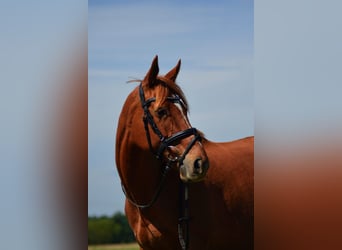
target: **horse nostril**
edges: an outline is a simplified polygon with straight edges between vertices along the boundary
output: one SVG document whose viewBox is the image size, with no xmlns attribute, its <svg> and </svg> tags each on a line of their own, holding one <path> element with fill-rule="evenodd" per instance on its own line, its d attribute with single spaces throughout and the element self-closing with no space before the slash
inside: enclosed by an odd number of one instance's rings
<svg viewBox="0 0 342 250">
<path fill-rule="evenodd" d="M 194 162 L 194 170 L 196 171 L 200 171 L 201 169 L 201 167 L 202 163 L 201 165 L 202 161 L 201 158 L 197 158 Z"/>
</svg>

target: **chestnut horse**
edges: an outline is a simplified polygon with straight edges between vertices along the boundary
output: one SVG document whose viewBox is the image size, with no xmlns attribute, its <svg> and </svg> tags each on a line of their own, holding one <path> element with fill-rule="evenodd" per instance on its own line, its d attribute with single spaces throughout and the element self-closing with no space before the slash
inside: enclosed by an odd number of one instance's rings
<svg viewBox="0 0 342 250">
<path fill-rule="evenodd" d="M 129 223 L 141 248 L 145 250 L 150 249 L 191 249 L 195 250 L 207 249 L 212 250 L 225 249 L 253 249 L 254 205 L 254 172 L 253 168 L 254 160 L 254 137 L 249 137 L 231 142 L 215 143 L 204 138 L 203 134 L 191 126 L 187 116 L 188 106 L 183 92 L 175 82 L 180 68 L 180 62 L 164 76 L 159 75 L 158 59 L 156 55 L 149 70 L 144 78 L 128 97 L 123 107 L 119 120 L 116 139 L 116 163 L 126 197 L 125 210 Z"/>
</svg>

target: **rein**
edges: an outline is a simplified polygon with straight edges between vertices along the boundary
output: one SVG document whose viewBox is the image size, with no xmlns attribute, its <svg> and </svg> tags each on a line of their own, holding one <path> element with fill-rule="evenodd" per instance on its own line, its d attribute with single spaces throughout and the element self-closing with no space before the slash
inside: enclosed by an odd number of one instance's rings
<svg viewBox="0 0 342 250">
<path fill-rule="evenodd" d="M 140 83 L 139 90 L 139 94 L 142 107 L 144 111 L 143 119 L 145 132 L 151 153 L 159 160 L 164 162 L 163 155 L 164 151 L 170 146 L 176 142 L 193 135 L 194 137 L 187 146 L 181 156 L 173 158 L 167 157 L 165 165 L 162 170 L 162 176 L 157 188 L 152 198 L 148 203 L 142 204 L 138 203 L 128 196 L 127 192 L 123 184 L 121 184 L 124 193 L 129 202 L 138 208 L 143 209 L 151 207 L 157 200 L 160 194 L 168 172 L 171 168 L 171 164 L 178 163 L 181 167 L 186 156 L 196 142 L 201 140 L 201 137 L 196 128 L 189 128 L 178 132 L 168 137 L 163 136 L 154 120 L 152 115 L 149 110 L 149 108 L 152 102 L 156 101 L 155 97 L 146 100 L 142 85 Z M 180 192 L 179 196 L 180 202 L 180 207 L 179 212 L 180 216 L 178 222 L 178 235 L 181 247 L 184 250 L 188 249 L 189 235 L 189 228 L 188 221 L 189 223 L 188 204 L 188 184 L 184 183 L 180 180 Z M 159 138 L 161 144 L 157 150 L 153 149 L 149 126 L 152 130 Z M 179 96 L 177 95 L 171 97 L 167 97 L 167 100 L 175 103 L 184 104 Z"/>
</svg>

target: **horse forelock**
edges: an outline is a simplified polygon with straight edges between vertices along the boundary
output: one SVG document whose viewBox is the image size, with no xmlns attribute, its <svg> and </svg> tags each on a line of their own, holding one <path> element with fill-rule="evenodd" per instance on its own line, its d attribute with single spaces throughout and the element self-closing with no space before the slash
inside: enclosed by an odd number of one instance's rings
<svg viewBox="0 0 342 250">
<path fill-rule="evenodd" d="M 184 104 L 184 108 L 188 111 L 188 103 L 183 91 L 177 83 L 163 76 L 158 76 L 157 80 L 161 81 L 161 84 L 164 84 L 167 88 L 169 91 L 169 93 L 166 93 L 166 97 L 164 94 L 163 98 L 166 98 L 171 95 L 178 95 L 182 100 Z"/>
<path fill-rule="evenodd" d="M 183 91 L 177 83 L 171 80 L 164 76 L 159 75 L 156 79 L 154 85 L 153 89 L 155 93 L 156 101 L 156 106 L 158 107 L 164 103 L 167 97 L 169 97 L 173 95 L 177 95 L 180 97 L 184 104 L 185 111 L 188 112 L 189 108 L 189 106 L 186 98 Z M 135 79 L 133 80 L 128 81 L 128 83 L 133 82 L 138 82 L 143 84 L 143 80 Z"/>
</svg>

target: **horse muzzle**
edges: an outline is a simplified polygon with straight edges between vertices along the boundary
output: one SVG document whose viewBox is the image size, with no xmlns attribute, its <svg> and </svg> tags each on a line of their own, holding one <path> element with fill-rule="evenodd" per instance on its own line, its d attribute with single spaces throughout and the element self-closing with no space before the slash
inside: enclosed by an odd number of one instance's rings
<svg viewBox="0 0 342 250">
<path fill-rule="evenodd" d="M 205 177 L 206 174 L 209 167 L 209 163 L 207 158 L 206 156 L 202 157 L 196 157 L 189 155 L 184 159 L 183 165 L 180 166 L 179 171 L 180 175 L 180 179 L 184 182 L 198 182 L 202 181 Z"/>
</svg>

